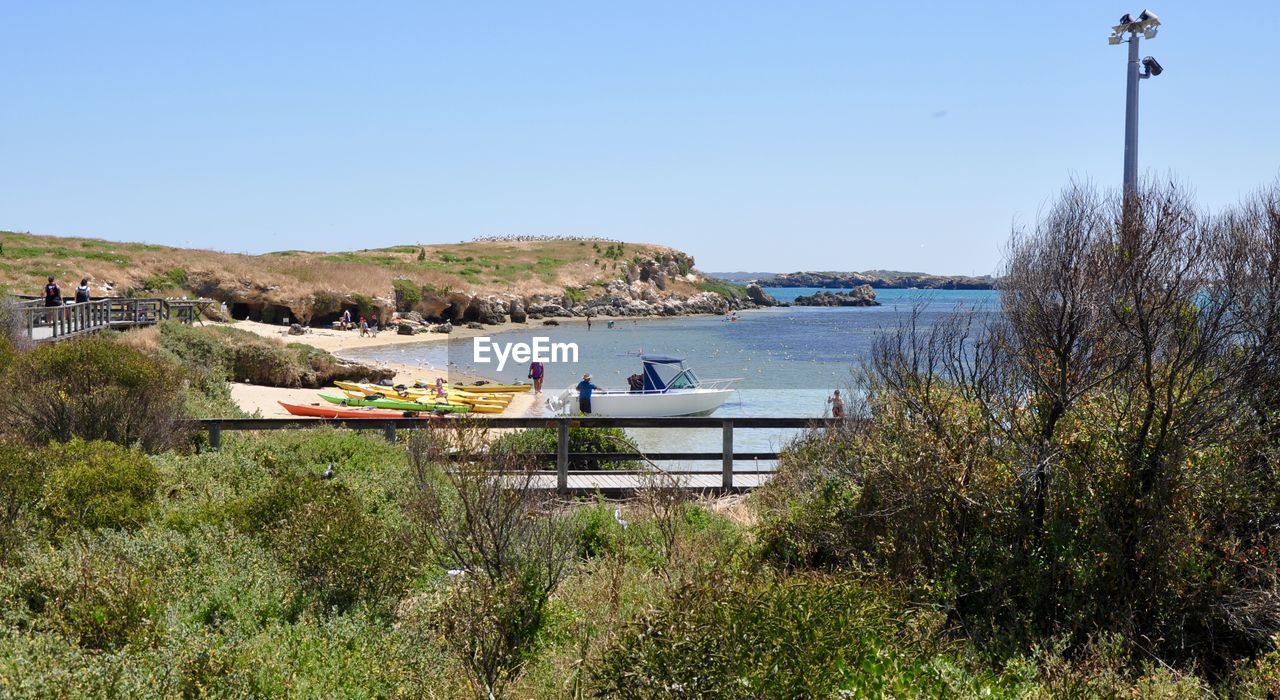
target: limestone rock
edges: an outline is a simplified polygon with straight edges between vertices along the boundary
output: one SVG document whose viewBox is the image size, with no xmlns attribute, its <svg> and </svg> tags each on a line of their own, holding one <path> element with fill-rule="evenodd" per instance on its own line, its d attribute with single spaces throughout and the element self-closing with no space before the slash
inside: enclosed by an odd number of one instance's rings
<svg viewBox="0 0 1280 700">
<path fill-rule="evenodd" d="M 778 305 L 778 301 L 770 295 L 758 284 L 753 283 L 747 286 L 746 294 L 751 301 L 759 306 L 763 306 L 770 307 Z"/>
</svg>

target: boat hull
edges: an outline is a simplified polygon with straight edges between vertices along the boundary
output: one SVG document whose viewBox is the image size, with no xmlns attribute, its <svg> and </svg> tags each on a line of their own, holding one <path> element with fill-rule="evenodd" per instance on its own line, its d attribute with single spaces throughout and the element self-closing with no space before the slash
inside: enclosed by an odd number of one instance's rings
<svg viewBox="0 0 1280 700">
<path fill-rule="evenodd" d="M 709 415 L 721 407 L 734 392 L 730 389 L 700 389 L 688 391 L 675 391 L 658 393 L 601 392 L 594 394 L 591 400 L 591 415 L 607 417 L 668 417 Z M 558 399 L 559 411 L 574 414 L 581 413 L 576 392 L 569 391 Z"/>
</svg>

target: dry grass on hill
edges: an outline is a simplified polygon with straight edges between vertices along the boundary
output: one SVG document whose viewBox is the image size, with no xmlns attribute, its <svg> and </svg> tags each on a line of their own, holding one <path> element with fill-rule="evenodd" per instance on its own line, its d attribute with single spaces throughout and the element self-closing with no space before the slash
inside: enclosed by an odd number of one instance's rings
<svg viewBox="0 0 1280 700">
<path fill-rule="evenodd" d="M 387 295 L 395 278 L 407 278 L 418 284 L 471 293 L 489 292 L 556 293 L 566 288 L 616 278 L 621 265 L 639 256 L 650 257 L 671 250 L 663 246 L 586 240 L 495 241 L 405 246 L 335 253 L 287 251 L 257 255 L 245 255 L 135 243 L 122 243 L 95 239 L 45 236 L 0 231 L 0 282 L 16 293 L 38 294 L 47 275 L 55 275 L 68 294 L 81 277 L 90 277 L 94 294 L 145 289 L 154 293 L 190 288 L 193 281 L 210 280 L 235 281 L 242 286 L 276 290 L 281 296 L 301 298 L 317 291 Z"/>
</svg>

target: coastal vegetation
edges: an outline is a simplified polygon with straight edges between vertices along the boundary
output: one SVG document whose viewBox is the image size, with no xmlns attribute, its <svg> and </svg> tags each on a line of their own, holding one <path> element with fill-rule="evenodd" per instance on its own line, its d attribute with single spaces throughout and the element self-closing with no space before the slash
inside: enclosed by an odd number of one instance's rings
<svg viewBox="0 0 1280 700">
<path fill-rule="evenodd" d="M 50 411 L 56 430 L 5 427 L 0 453 L 0 694 L 7 696 L 426 697 L 1273 697 L 1280 694 L 1280 493 L 1276 462 L 1280 375 L 1280 185 L 1216 216 L 1199 211 L 1181 188 L 1147 187 L 1124 203 L 1078 187 L 1068 189 L 1033 230 L 1017 232 L 1009 246 L 998 314 L 960 313 L 928 325 L 918 313 L 881 337 L 855 374 L 857 389 L 846 426 L 805 434 L 786 448 L 774 483 L 752 496 L 697 501 L 655 474 L 636 499 L 623 503 L 555 501 L 534 487 L 526 450 L 542 450 L 542 433 L 498 437 L 467 418 L 401 434 L 399 443 L 333 429 L 227 434 L 219 452 L 137 430 L 136 416 L 189 415 L 189 397 L 233 376 L 239 336 L 163 325 L 139 342 L 102 337 L 2 352 L 8 382 L 28 382 L 17 396 Z"/>
</svg>

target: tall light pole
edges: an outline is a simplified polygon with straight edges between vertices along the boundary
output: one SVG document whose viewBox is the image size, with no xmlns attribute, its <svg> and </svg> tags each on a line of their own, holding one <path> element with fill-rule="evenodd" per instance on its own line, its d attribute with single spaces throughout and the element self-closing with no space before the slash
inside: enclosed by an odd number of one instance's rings
<svg viewBox="0 0 1280 700">
<path fill-rule="evenodd" d="M 1162 73 L 1163 69 L 1155 59 L 1149 56 L 1139 60 L 1139 38 L 1154 39 L 1160 24 L 1158 16 L 1144 9 L 1135 21 L 1128 13 L 1121 17 L 1109 38 L 1109 44 L 1114 45 L 1127 41 L 1128 45 L 1124 163 L 1124 194 L 1126 199 L 1137 187 L 1138 110 L 1139 104 L 1139 81 Z M 1140 64 L 1144 70 L 1139 72 Z"/>
</svg>

